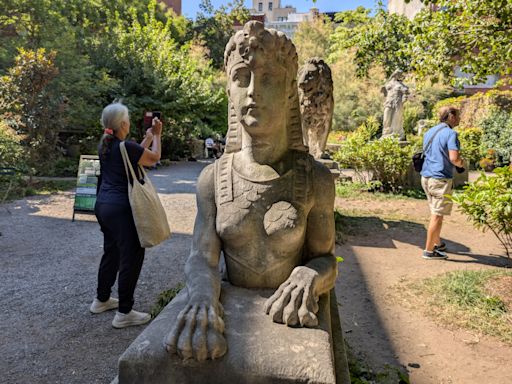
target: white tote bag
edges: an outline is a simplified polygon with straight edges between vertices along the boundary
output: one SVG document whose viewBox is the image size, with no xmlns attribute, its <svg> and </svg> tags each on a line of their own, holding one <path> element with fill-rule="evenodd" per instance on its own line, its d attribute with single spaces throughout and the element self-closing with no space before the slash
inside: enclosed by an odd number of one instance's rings
<svg viewBox="0 0 512 384">
<path fill-rule="evenodd" d="M 128 180 L 128 194 L 134 220 L 140 242 L 143 248 L 150 248 L 160 243 L 170 237 L 171 233 L 165 212 L 157 193 L 142 166 L 139 165 L 139 169 L 143 178 L 144 184 L 140 182 L 135 173 L 129 158 L 124 142 L 120 142 L 120 148 Z M 132 177 L 133 185 L 130 182 L 129 171 Z"/>
</svg>

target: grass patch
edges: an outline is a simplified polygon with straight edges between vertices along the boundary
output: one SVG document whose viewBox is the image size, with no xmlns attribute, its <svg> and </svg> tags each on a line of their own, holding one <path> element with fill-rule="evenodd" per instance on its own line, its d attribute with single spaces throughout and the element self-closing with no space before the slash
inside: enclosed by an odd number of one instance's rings
<svg viewBox="0 0 512 384">
<path fill-rule="evenodd" d="M 155 305 L 152 308 L 150 312 L 152 318 L 155 318 L 165 307 L 184 287 L 184 283 L 178 283 L 175 287 L 165 291 L 161 292 L 157 298 Z"/>
<path fill-rule="evenodd" d="M 56 180 L 47 181 L 37 180 L 30 183 L 26 179 L 16 178 L 9 189 L 9 181 L 0 180 L 0 199 L 3 199 L 7 191 L 9 191 L 5 200 L 6 202 L 15 200 L 30 196 L 39 195 L 47 195 L 73 189 L 76 185 L 76 180 L 62 180 L 54 181 Z"/>
<path fill-rule="evenodd" d="M 497 280 L 512 279 L 512 272 L 495 270 L 489 271 L 458 271 L 448 273 L 416 283 L 410 286 L 415 294 L 426 302 L 429 314 L 444 323 L 477 331 L 482 334 L 493 336 L 508 344 L 512 344 L 512 306 L 505 303 L 510 303 L 512 292 L 509 288 L 497 294 L 488 287 Z"/>
<path fill-rule="evenodd" d="M 349 370 L 351 378 L 351 384 L 410 384 L 410 380 L 407 373 L 405 373 L 400 368 L 386 365 L 381 370 L 373 370 L 364 359 L 357 357 L 350 346 L 345 342 L 346 347 Z"/>
<path fill-rule="evenodd" d="M 422 189 L 404 189 L 397 193 L 387 193 L 381 192 L 376 189 L 376 186 L 371 183 L 351 182 L 336 182 L 336 196 L 343 198 L 348 198 L 362 200 L 376 200 L 380 201 L 389 200 L 427 199 Z"/>
</svg>

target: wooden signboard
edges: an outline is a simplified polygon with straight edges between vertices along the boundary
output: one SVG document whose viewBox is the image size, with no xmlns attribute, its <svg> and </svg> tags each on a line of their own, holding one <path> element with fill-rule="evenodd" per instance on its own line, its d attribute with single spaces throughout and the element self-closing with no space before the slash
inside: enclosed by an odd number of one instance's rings
<svg viewBox="0 0 512 384">
<path fill-rule="evenodd" d="M 96 196 L 98 180 L 100 173 L 100 163 L 98 155 L 81 155 L 78 169 L 77 182 L 72 221 L 74 221 L 75 215 L 76 212 L 92 214 L 94 213 L 94 208 L 96 200 Z"/>
</svg>

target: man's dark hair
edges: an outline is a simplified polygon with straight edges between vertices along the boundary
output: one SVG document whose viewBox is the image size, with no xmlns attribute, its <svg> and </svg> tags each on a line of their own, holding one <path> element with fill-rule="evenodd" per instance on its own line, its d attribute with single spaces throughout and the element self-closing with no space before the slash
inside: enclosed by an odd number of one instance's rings
<svg viewBox="0 0 512 384">
<path fill-rule="evenodd" d="M 439 112 L 439 118 L 440 122 L 446 122 L 451 114 L 457 116 L 459 115 L 460 111 L 458 108 L 451 106 L 448 106 L 441 108 Z"/>
</svg>

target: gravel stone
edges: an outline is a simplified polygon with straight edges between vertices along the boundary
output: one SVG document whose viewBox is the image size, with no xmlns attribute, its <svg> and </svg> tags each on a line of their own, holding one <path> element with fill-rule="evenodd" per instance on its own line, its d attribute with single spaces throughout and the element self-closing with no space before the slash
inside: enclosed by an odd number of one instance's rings
<svg viewBox="0 0 512 384">
<path fill-rule="evenodd" d="M 77 214 L 75 222 L 71 222 L 74 192 L 63 192 L 56 195 L 32 197 L 0 206 L 0 263 L 0 305 L 1 310 L 0 333 L 0 370 L 2 383 L 110 383 L 118 373 L 117 359 L 146 326 L 142 326 L 116 330 L 111 325 L 115 311 L 94 315 L 88 309 L 95 295 L 97 271 L 102 254 L 102 235 L 94 215 Z M 159 293 L 184 281 L 184 264 L 190 248 L 192 231 L 196 212 L 195 191 L 197 176 L 209 162 L 181 162 L 149 172 L 150 176 L 161 197 L 173 234 L 169 240 L 154 248 L 148 249 L 135 295 L 135 309 L 148 312 L 154 304 Z M 117 298 L 117 285 L 112 294 Z"/>
</svg>

